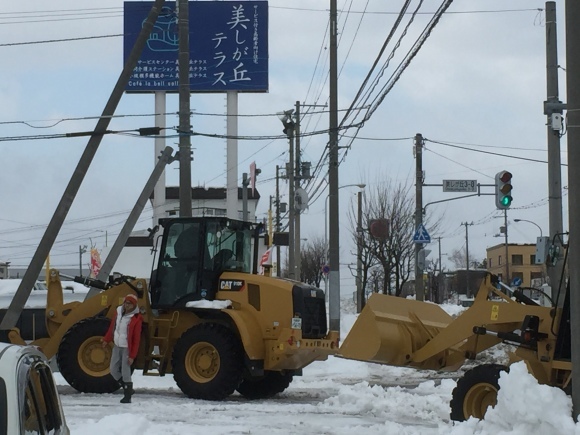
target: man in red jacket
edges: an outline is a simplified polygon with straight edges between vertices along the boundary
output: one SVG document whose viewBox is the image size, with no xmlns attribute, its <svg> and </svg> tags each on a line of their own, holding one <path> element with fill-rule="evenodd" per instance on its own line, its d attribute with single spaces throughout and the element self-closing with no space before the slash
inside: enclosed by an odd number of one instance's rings
<svg viewBox="0 0 580 435">
<path fill-rule="evenodd" d="M 104 349 L 112 340 L 114 344 L 110 364 L 110 372 L 114 379 L 120 384 L 124 391 L 124 397 L 119 401 L 122 403 L 131 403 L 131 397 L 134 392 L 131 377 L 131 367 L 138 353 L 142 326 L 142 317 L 139 311 L 137 301 L 137 297 L 133 294 L 128 294 L 124 299 L 123 304 L 118 307 L 111 321 L 110 327 L 102 340 L 102 345 Z"/>
</svg>

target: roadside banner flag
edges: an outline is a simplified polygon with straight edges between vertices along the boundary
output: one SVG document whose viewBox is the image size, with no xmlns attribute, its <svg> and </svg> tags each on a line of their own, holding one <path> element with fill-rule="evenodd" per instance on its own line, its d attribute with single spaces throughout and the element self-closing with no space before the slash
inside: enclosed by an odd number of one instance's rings
<svg viewBox="0 0 580 435">
<path fill-rule="evenodd" d="M 96 248 L 91 248 L 90 253 L 90 277 L 92 278 L 96 278 L 100 270 L 102 265 L 101 263 L 100 254 Z"/>
<path fill-rule="evenodd" d="M 271 266 L 271 260 L 270 256 L 273 248 L 269 248 L 262 256 L 260 262 L 260 270 L 259 274 L 262 275 L 264 274 L 264 265 Z"/>
</svg>

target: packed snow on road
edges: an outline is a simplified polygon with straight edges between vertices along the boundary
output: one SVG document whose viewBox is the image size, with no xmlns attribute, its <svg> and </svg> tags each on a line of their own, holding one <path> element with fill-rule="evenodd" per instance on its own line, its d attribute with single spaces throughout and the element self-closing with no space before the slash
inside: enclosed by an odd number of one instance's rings
<svg viewBox="0 0 580 435">
<path fill-rule="evenodd" d="M 512 365 L 510 373 L 501 374 L 498 406 L 488 412 L 484 421 L 471 419 L 463 423 L 451 422 L 449 404 L 456 380 L 464 372 L 441 373 L 367 363 L 331 357 L 326 361 L 314 363 L 304 369 L 303 376 L 297 376 L 287 390 L 272 399 L 249 401 L 236 393 L 224 401 L 216 402 L 188 399 L 177 387 L 171 374 L 164 377 L 147 377 L 136 372 L 133 378 L 136 392 L 130 404 L 120 404 L 121 393 L 107 394 L 82 394 L 70 387 L 59 374 L 55 373 L 68 424 L 73 434 L 92 435 L 225 434 L 428 434 L 454 435 L 475 434 L 489 435 L 508 434 L 580 434 L 580 428 L 571 417 L 572 400 L 559 389 L 538 384 L 528 373 L 523 362 Z M 343 338 L 356 319 L 351 302 L 343 300 L 342 331 Z M 506 351 L 502 348 L 485 352 L 477 362 L 506 362 Z M 442 306 L 456 316 L 462 309 L 455 305 Z"/>
</svg>

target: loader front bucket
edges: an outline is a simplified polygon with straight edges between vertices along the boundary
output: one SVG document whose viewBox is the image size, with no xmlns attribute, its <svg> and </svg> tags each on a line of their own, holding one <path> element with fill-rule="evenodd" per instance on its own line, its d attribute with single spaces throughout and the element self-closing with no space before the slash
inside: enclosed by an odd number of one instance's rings
<svg viewBox="0 0 580 435">
<path fill-rule="evenodd" d="M 444 369 L 454 369 L 464 362 L 464 356 L 459 352 L 449 349 L 431 356 L 421 361 L 413 361 L 413 354 L 449 325 L 454 318 L 449 315 L 436 304 L 380 294 L 373 294 L 370 298 L 347 336 L 339 349 L 338 356 L 346 358 L 398 366 L 410 366 L 418 368 L 439 370 Z"/>
</svg>

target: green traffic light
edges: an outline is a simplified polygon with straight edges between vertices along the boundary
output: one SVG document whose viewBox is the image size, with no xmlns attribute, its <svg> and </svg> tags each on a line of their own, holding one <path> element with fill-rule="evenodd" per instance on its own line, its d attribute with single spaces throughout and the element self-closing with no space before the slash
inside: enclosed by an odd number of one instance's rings
<svg viewBox="0 0 580 435">
<path fill-rule="evenodd" d="M 512 197 L 510 196 L 505 196 L 501 198 L 500 202 L 503 206 L 508 207 L 509 207 L 512 201 Z"/>
</svg>

